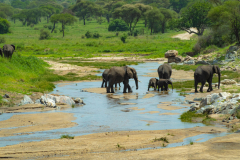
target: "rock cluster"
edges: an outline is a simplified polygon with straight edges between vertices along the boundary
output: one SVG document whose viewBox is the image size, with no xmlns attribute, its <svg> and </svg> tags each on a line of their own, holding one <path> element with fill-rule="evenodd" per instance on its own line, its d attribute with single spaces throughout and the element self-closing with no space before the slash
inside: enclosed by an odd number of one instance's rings
<svg viewBox="0 0 240 160">
<path fill-rule="evenodd" d="M 231 79 L 225 79 L 221 81 L 221 84 L 228 85 L 238 84 L 237 83 L 235 80 Z"/>
<path fill-rule="evenodd" d="M 80 104 L 85 105 L 85 104 L 81 98 L 76 98 L 74 99 L 70 97 L 66 96 L 54 95 L 48 94 L 44 94 L 45 95 L 41 96 L 41 98 L 36 100 L 35 103 L 36 104 L 43 104 L 47 106 L 45 107 L 49 107 L 53 108 L 57 107 L 57 104 L 66 104 L 71 106 L 73 105 Z M 26 95 L 25 95 L 23 100 L 18 104 L 20 105 L 31 104 L 35 104 L 34 103 L 30 97 Z"/>
<path fill-rule="evenodd" d="M 168 58 L 168 63 L 172 63 L 173 62 L 178 63 L 180 61 L 181 63 L 181 58 L 177 57 L 178 53 L 178 51 L 174 50 L 168 50 L 165 54 L 165 58 Z"/>
<path fill-rule="evenodd" d="M 234 59 L 239 58 L 239 54 L 238 53 L 239 47 L 237 46 L 230 46 L 226 54 L 225 59 L 226 60 L 236 60 Z"/>
<path fill-rule="evenodd" d="M 195 113 L 210 114 L 225 114 L 236 115 L 237 112 L 240 108 L 240 102 L 239 104 L 240 98 L 240 93 L 234 94 L 229 93 L 225 92 L 220 92 L 222 93 L 215 93 L 211 94 L 204 98 L 198 99 L 202 101 L 199 103 L 193 103 L 191 107 L 190 106 L 190 111 L 198 111 Z M 197 99 L 195 99 L 193 100 L 197 101 Z"/>
</svg>

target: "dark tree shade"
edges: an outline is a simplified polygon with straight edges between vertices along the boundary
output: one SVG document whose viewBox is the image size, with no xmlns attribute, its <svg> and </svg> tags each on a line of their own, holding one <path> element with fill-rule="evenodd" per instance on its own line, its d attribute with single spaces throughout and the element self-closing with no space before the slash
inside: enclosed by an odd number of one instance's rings
<svg viewBox="0 0 240 160">
<path fill-rule="evenodd" d="M 118 19 L 114 19 L 116 20 L 111 21 L 110 25 L 109 23 L 108 31 L 125 31 L 129 30 L 129 28 L 126 23 L 122 20 Z"/>
</svg>

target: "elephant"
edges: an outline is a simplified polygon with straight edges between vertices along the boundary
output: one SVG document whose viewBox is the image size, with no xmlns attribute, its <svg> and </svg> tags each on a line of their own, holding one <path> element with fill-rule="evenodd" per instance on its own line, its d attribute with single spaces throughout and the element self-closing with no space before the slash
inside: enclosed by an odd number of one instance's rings
<svg viewBox="0 0 240 160">
<path fill-rule="evenodd" d="M 158 92 L 161 87 L 161 91 L 165 91 L 163 90 L 168 91 L 168 84 L 171 84 L 172 86 L 172 91 L 173 89 L 172 81 L 168 79 L 159 79 L 157 84 L 158 88 Z"/>
<path fill-rule="evenodd" d="M 157 71 L 158 71 L 159 79 L 170 79 L 172 73 L 172 69 L 170 65 L 166 63 L 162 64 L 164 65 L 160 65 Z"/>
<path fill-rule="evenodd" d="M 104 84 L 105 82 L 105 88 L 107 88 L 107 80 L 106 82 L 107 78 L 107 75 L 110 69 L 108 69 L 104 70 L 104 72 L 102 74 L 103 81 L 101 87 L 102 89 Z M 117 83 L 115 83 L 115 88 L 117 88 Z M 119 87 L 121 87 L 120 84 L 119 82 Z"/>
<path fill-rule="evenodd" d="M 194 74 L 195 88 L 195 93 L 199 92 L 197 90 L 197 86 L 200 81 L 202 85 L 200 88 L 200 92 L 203 92 L 203 86 L 205 85 L 206 81 L 208 82 L 209 86 L 207 92 L 211 92 L 213 90 L 212 87 L 212 82 L 213 74 L 216 73 L 218 74 L 218 90 L 220 87 L 220 81 L 221 77 L 220 68 L 218 66 L 214 65 L 202 65 L 204 66 L 200 66 L 195 70 Z"/>
<path fill-rule="evenodd" d="M 107 80 L 108 84 L 107 89 L 107 93 L 110 93 L 110 89 L 112 94 L 113 92 L 114 94 L 113 86 L 116 82 L 117 83 L 123 82 L 124 86 L 123 93 L 126 93 L 127 88 L 129 93 L 133 91 L 132 90 L 129 84 L 129 79 L 133 78 L 135 80 L 136 88 L 137 90 L 138 88 L 138 78 L 136 70 L 134 68 L 126 66 L 122 66 L 124 67 L 114 67 L 110 68 L 110 69 L 107 76 Z"/>
<path fill-rule="evenodd" d="M 12 57 L 12 55 L 15 49 L 15 46 L 13 45 L 5 44 L 3 47 L 3 51 L 4 57 L 9 58 L 11 59 Z"/>
<path fill-rule="evenodd" d="M 151 78 L 149 81 L 148 88 L 148 92 L 150 87 L 154 87 L 154 90 L 156 90 L 157 84 L 158 83 L 158 79 L 156 78 Z"/>
<path fill-rule="evenodd" d="M 3 52 L 1 47 L 0 50 L 0 56 L 3 57 Z"/>
</svg>

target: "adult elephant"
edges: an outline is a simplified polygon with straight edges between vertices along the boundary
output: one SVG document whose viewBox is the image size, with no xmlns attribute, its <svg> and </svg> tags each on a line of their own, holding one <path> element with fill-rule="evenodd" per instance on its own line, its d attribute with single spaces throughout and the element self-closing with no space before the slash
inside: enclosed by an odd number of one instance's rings
<svg viewBox="0 0 240 160">
<path fill-rule="evenodd" d="M 134 68 L 126 66 L 122 66 L 124 67 L 112 67 L 109 71 L 107 77 L 108 84 L 107 89 L 107 93 L 110 93 L 110 89 L 112 94 L 113 92 L 114 94 L 113 86 L 116 82 L 117 83 L 123 82 L 124 86 L 123 93 L 126 93 L 127 88 L 128 90 L 128 92 L 132 92 L 132 90 L 129 84 L 129 79 L 133 78 L 135 80 L 136 88 L 137 90 L 138 88 L 138 78 L 136 70 Z"/>
<path fill-rule="evenodd" d="M 107 76 L 110 69 L 108 69 L 104 70 L 104 72 L 102 74 L 103 81 L 101 87 L 102 89 L 105 82 L 105 88 L 107 88 Z M 115 83 L 115 88 L 117 88 L 117 83 Z M 119 82 L 119 87 L 121 87 L 120 84 Z"/>
<path fill-rule="evenodd" d="M 197 86 L 200 81 L 202 85 L 200 88 L 200 92 L 203 92 L 203 86 L 205 85 L 206 81 L 208 82 L 209 86 L 207 92 L 211 92 L 213 90 L 212 87 L 212 81 L 213 75 L 214 73 L 218 74 L 218 90 L 220 87 L 220 80 L 221 76 L 220 69 L 218 66 L 214 65 L 202 65 L 204 66 L 200 66 L 195 70 L 194 75 L 195 86 L 195 90 L 196 94 L 198 92 L 197 90 Z"/>
<path fill-rule="evenodd" d="M 170 65 L 166 63 L 162 64 L 164 65 L 160 65 L 157 71 L 158 71 L 159 79 L 170 79 L 172 73 L 172 69 Z"/>
<path fill-rule="evenodd" d="M 1 47 L 0 50 L 0 56 L 3 57 L 3 52 Z"/>
<path fill-rule="evenodd" d="M 172 81 L 168 79 L 159 79 L 157 83 L 158 88 L 158 92 L 161 87 L 161 91 L 168 91 L 168 84 L 171 84 L 172 86 L 172 91 L 173 89 Z"/>
<path fill-rule="evenodd" d="M 12 57 L 12 55 L 15 49 L 15 46 L 13 45 L 5 44 L 3 47 L 3 51 L 4 57 L 9 58 L 11 59 Z"/>
</svg>

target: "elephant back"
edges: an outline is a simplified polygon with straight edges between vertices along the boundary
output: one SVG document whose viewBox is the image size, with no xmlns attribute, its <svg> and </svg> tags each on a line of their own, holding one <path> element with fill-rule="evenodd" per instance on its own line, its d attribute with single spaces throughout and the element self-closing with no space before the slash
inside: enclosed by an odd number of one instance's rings
<svg viewBox="0 0 240 160">
<path fill-rule="evenodd" d="M 172 72 L 172 68 L 169 64 L 165 63 L 164 64 L 159 66 L 158 71 L 159 79 L 170 79 Z"/>
<path fill-rule="evenodd" d="M 13 53 L 15 49 L 15 46 L 13 45 L 5 44 L 3 47 L 3 51 L 4 57 L 9 58 L 11 58 Z"/>
</svg>

